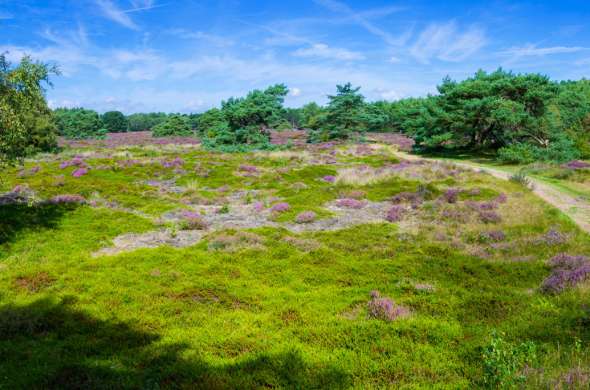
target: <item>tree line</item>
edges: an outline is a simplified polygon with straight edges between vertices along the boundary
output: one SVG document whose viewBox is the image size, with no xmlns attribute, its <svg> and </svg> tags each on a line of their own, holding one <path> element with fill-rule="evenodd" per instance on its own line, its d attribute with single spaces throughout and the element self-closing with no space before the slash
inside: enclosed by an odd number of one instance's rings
<svg viewBox="0 0 590 390">
<path fill-rule="evenodd" d="M 541 74 L 516 74 L 502 69 L 492 72 L 477 71 L 473 76 L 461 81 L 445 78 L 437 88 L 439 93 L 418 98 L 407 98 L 392 102 L 386 101 L 368 102 L 358 88 L 349 84 L 339 85 L 324 107 L 312 102 L 298 108 L 285 108 L 284 102 L 289 90 L 284 84 L 277 84 L 262 90 L 253 90 L 243 97 L 231 97 L 218 107 L 199 114 L 138 113 L 127 116 L 117 110 L 101 114 L 85 108 L 61 108 L 50 111 L 45 100 L 45 88 L 50 85 L 50 76 L 59 74 L 57 69 L 26 57 L 16 66 L 11 65 L 4 56 L 0 57 L 0 161 L 12 161 L 38 151 L 50 150 L 56 146 L 56 135 L 76 139 L 104 137 L 107 132 L 152 131 L 153 136 L 199 136 L 205 147 L 225 151 L 239 151 L 270 148 L 270 130 L 306 129 L 309 143 L 352 138 L 367 132 L 390 132 L 403 133 L 414 139 L 418 150 L 469 153 L 492 152 L 502 161 L 520 163 L 539 161 L 560 162 L 590 157 L 590 80 L 556 82 Z"/>
</svg>

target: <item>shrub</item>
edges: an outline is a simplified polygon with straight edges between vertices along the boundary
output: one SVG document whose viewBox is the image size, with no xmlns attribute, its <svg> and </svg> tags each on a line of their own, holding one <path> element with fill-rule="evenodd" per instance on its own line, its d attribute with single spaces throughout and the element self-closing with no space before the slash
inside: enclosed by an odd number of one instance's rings
<svg viewBox="0 0 590 390">
<path fill-rule="evenodd" d="M 494 231 L 492 231 L 484 232 L 480 233 L 480 241 L 483 242 L 497 242 L 504 241 L 506 238 L 505 232 L 498 230 Z"/>
<path fill-rule="evenodd" d="M 368 303 L 368 317 L 372 319 L 378 319 L 386 321 L 393 321 L 401 317 L 409 316 L 409 310 L 402 306 L 398 305 L 391 299 L 387 297 L 381 297 L 379 291 L 375 290 L 371 292 L 371 299 Z"/>
<path fill-rule="evenodd" d="M 510 181 L 522 185 L 523 187 L 530 188 L 531 186 L 531 182 L 530 180 L 523 171 L 520 171 L 516 173 L 512 175 L 511 174 Z"/>
<path fill-rule="evenodd" d="M 544 280 L 541 286 L 541 291 L 548 293 L 558 293 L 569 287 L 573 287 L 582 282 L 590 277 L 590 259 L 585 256 L 573 256 L 562 253 L 553 257 L 549 262 L 549 263 L 552 268 L 552 272 L 550 276 Z"/>
<path fill-rule="evenodd" d="M 317 216 L 315 212 L 311 211 L 306 211 L 297 215 L 296 220 L 297 223 L 301 224 L 314 222 Z"/>
<path fill-rule="evenodd" d="M 459 195 L 462 191 L 461 189 L 451 188 L 446 191 L 443 195 L 443 199 L 448 203 L 456 203 Z"/>
<path fill-rule="evenodd" d="M 483 364 L 483 381 L 486 387 L 497 389 L 502 388 L 511 388 L 524 381 L 527 378 L 521 373 L 526 364 L 532 364 L 536 359 L 536 345 L 532 342 L 525 342 L 515 346 L 507 342 L 501 337 L 495 333 L 491 337 L 490 343 L 484 348 L 482 356 Z"/>
<path fill-rule="evenodd" d="M 363 208 L 365 206 L 365 202 L 355 199 L 347 198 L 343 198 L 345 199 L 339 199 L 336 203 L 338 207 L 348 208 L 357 209 Z"/>
<path fill-rule="evenodd" d="M 403 207 L 401 206 L 393 206 L 393 207 L 389 209 L 386 216 L 386 220 L 392 223 L 401 221 L 403 217 L 405 211 Z"/>
<path fill-rule="evenodd" d="M 115 133 L 122 132 L 127 132 L 129 129 L 129 124 L 127 119 L 124 114 L 118 111 L 111 111 L 104 113 L 101 117 L 104 127 L 109 132 Z"/>
<path fill-rule="evenodd" d="M 83 139 L 104 138 L 107 132 L 100 118 L 99 114 L 95 111 L 82 108 L 74 108 L 70 109 L 66 108 L 57 108 L 53 113 L 59 134 L 68 139 Z"/>
<path fill-rule="evenodd" d="M 479 212 L 479 218 L 481 222 L 486 223 L 498 223 L 502 220 L 501 216 L 497 213 L 493 211 L 483 211 Z"/>
<path fill-rule="evenodd" d="M 536 161 L 538 154 L 538 149 L 532 145 L 527 143 L 515 143 L 508 146 L 498 149 L 498 159 L 502 162 L 506 163 L 523 164 L 528 164 Z"/>
<path fill-rule="evenodd" d="M 270 210 L 273 212 L 280 213 L 290 210 L 290 206 L 288 203 L 282 202 L 280 203 L 278 203 L 272 206 Z"/>
<path fill-rule="evenodd" d="M 83 204 L 86 202 L 85 198 L 80 195 L 75 195 L 65 194 L 63 195 L 59 195 L 55 196 L 49 200 L 49 203 L 54 204 Z"/>
<path fill-rule="evenodd" d="M 196 212 L 189 211 L 185 211 L 182 213 L 183 219 L 180 224 L 180 228 L 183 230 L 201 230 L 206 229 L 208 225 L 206 221 L 204 220 L 202 215 Z"/>
<path fill-rule="evenodd" d="M 188 119 L 186 116 L 178 115 L 171 115 L 163 122 L 153 127 L 152 131 L 152 135 L 155 137 L 184 136 L 194 136 L 195 134 L 191 127 Z"/>
<path fill-rule="evenodd" d="M 77 178 L 81 177 L 85 175 L 89 172 L 87 168 L 77 168 L 72 174 L 73 177 Z"/>
</svg>

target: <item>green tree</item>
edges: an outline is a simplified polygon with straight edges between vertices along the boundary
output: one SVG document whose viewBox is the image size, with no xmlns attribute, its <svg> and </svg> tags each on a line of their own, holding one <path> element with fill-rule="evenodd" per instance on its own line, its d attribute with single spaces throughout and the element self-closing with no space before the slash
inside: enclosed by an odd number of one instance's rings
<svg viewBox="0 0 590 390">
<path fill-rule="evenodd" d="M 105 136 L 107 132 L 103 124 L 99 115 L 96 111 L 82 108 L 59 108 L 53 111 L 55 120 L 59 133 L 66 138 L 71 139 L 85 139 L 100 138 Z"/>
<path fill-rule="evenodd" d="M 109 132 L 118 133 L 123 132 L 127 132 L 129 129 L 129 124 L 127 119 L 124 114 L 119 111 L 110 111 L 104 113 L 101 117 L 104 127 Z"/>
<path fill-rule="evenodd" d="M 168 117 L 165 121 L 155 126 L 152 130 L 152 135 L 155 137 L 180 136 L 194 136 L 195 134 L 190 125 L 188 118 L 185 116 L 177 114 L 173 114 Z"/>
<path fill-rule="evenodd" d="M 129 131 L 133 132 L 140 131 L 150 131 L 157 125 L 165 121 L 168 116 L 166 113 L 138 113 L 134 114 L 130 114 L 127 118 L 129 125 Z"/>
<path fill-rule="evenodd" d="M 58 68 L 42 63 L 33 61 L 30 57 L 23 57 L 17 66 L 13 66 L 7 60 L 5 54 L 0 54 L 0 164 L 11 163 L 35 152 L 50 150 L 56 146 L 55 128 L 51 119 L 51 112 L 46 104 L 44 85 L 51 85 L 49 76 L 59 74 Z"/>
<path fill-rule="evenodd" d="M 337 94 L 328 96 L 329 102 L 326 109 L 326 113 L 322 120 L 319 130 L 310 132 L 309 142 L 314 142 L 325 141 L 333 139 L 348 139 L 354 131 L 364 131 L 362 117 L 365 107 L 364 96 L 359 93 L 360 87 L 353 88 L 350 82 L 346 84 L 337 86 Z"/>
<path fill-rule="evenodd" d="M 325 110 L 315 102 L 311 102 L 301 107 L 301 127 L 314 130 L 318 130 L 325 114 Z"/>
<path fill-rule="evenodd" d="M 222 102 L 221 110 L 215 109 L 210 110 L 202 115 L 200 121 L 200 128 L 203 138 L 203 142 L 206 147 L 227 151 L 239 151 L 251 149 L 260 149 L 270 147 L 270 135 L 269 128 L 274 124 L 281 123 L 284 114 L 283 103 L 288 91 L 287 87 L 281 83 L 263 90 L 255 90 L 248 93 L 246 97 L 238 98 L 231 98 L 226 101 Z"/>
</svg>

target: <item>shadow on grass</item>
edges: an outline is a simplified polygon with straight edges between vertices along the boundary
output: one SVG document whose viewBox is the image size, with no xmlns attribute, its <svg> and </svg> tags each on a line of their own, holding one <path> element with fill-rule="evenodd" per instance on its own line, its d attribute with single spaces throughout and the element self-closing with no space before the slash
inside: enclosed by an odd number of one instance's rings
<svg viewBox="0 0 590 390">
<path fill-rule="evenodd" d="M 128 324 L 100 320 L 73 308 L 71 298 L 59 302 L 49 299 L 42 299 L 25 306 L 5 305 L 0 310 L 0 388 L 63 388 L 67 389 L 122 388 L 205 388 L 209 389 L 277 387 L 298 388 L 342 388 L 350 386 L 350 377 L 335 367 L 309 365 L 297 351 L 278 354 L 260 353 L 242 362 L 219 366 L 214 366 L 197 357 L 189 359 L 182 356 L 186 349 L 185 345 L 158 345 L 160 339 L 158 335 L 139 330 Z"/>
<path fill-rule="evenodd" d="M 19 202 L 20 203 L 0 204 L 0 245 L 12 241 L 18 232 L 24 230 L 45 229 L 54 228 L 65 212 L 72 209 L 77 206 L 72 205 L 68 206 L 51 204 L 45 204 L 29 205 L 25 203 Z"/>
</svg>

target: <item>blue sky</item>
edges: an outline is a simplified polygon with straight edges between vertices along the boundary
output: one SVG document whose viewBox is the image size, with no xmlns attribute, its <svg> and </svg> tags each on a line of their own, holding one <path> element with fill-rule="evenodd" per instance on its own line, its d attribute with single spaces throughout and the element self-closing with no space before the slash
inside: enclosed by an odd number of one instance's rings
<svg viewBox="0 0 590 390">
<path fill-rule="evenodd" d="M 14 62 L 25 52 L 42 61 L 59 63 L 63 75 L 54 79 L 54 88 L 47 92 L 51 106 L 84 106 L 102 111 L 116 109 L 129 113 L 143 111 L 200 112 L 218 104 L 223 99 L 280 82 L 286 83 L 291 91 L 287 101 L 288 106 L 298 106 L 313 100 L 323 103 L 338 83 L 353 82 L 371 100 L 384 99 L 391 100 L 435 92 L 437 83 L 446 75 L 456 79 L 465 78 L 478 69 L 493 70 L 500 66 L 519 72 L 540 72 L 557 79 L 576 79 L 590 76 L 590 1 L 447 1 L 309 0 L 255 1 L 221 0 L 215 1 L 179 0 L 0 0 L 0 52 L 7 51 Z"/>
</svg>

